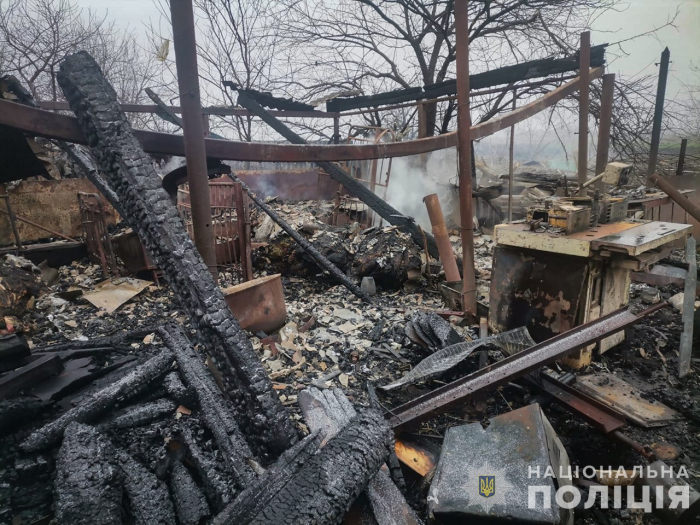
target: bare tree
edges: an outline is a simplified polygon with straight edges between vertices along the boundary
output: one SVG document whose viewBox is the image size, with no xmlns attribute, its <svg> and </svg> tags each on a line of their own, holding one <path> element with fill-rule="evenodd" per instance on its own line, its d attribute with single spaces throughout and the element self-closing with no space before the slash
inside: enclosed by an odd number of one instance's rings
<svg viewBox="0 0 700 525">
<path fill-rule="evenodd" d="M 124 103 L 138 103 L 147 99 L 142 91 L 144 87 L 157 78 L 157 62 L 154 53 L 144 50 L 139 44 L 134 34 L 117 30 L 115 26 L 93 12 L 81 9 L 72 0 L 0 0 L 0 63 L 3 73 L 15 75 L 30 91 L 36 100 L 60 101 L 63 97 L 57 85 L 55 75 L 61 62 L 67 55 L 85 49 L 95 57 L 117 92 L 120 101 Z M 153 119 L 149 116 L 134 117 L 142 126 Z"/>
</svg>

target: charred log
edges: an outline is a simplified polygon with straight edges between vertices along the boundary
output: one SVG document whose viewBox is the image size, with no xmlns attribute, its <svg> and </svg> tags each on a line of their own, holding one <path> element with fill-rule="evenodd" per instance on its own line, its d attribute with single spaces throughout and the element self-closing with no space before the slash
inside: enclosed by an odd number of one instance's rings
<svg viewBox="0 0 700 525">
<path fill-rule="evenodd" d="M 124 451 L 117 451 L 116 455 L 124 481 L 124 488 L 129 504 L 129 509 L 134 525 L 176 525 L 175 511 L 166 485 L 136 460 Z"/>
<path fill-rule="evenodd" d="M 205 495 L 210 506 L 214 512 L 220 512 L 232 501 L 235 493 L 235 484 L 231 482 L 231 477 L 225 461 L 217 461 L 209 457 L 204 451 L 197 441 L 194 433 L 189 427 L 185 426 L 182 430 L 182 437 L 187 447 L 189 454 L 189 458 L 196 469 L 199 477 L 202 481 Z"/>
<path fill-rule="evenodd" d="M 292 479 L 269 502 L 251 522 L 255 524 L 323 524 L 340 523 L 351 504 L 367 486 L 370 480 L 377 472 L 388 456 L 390 445 L 393 441 L 393 434 L 382 415 L 378 411 L 367 410 L 351 421 L 315 456 L 308 460 Z"/>
<path fill-rule="evenodd" d="M 19 445 L 26 453 L 50 447 L 59 441 L 67 427 L 73 422 L 86 423 L 94 420 L 111 408 L 120 400 L 129 398 L 141 392 L 144 385 L 149 385 L 161 378 L 168 372 L 174 358 L 170 351 L 165 350 L 135 369 L 118 381 L 97 392 L 88 400 L 70 410 L 57 419 L 36 431 Z"/>
<path fill-rule="evenodd" d="M 170 485 L 177 512 L 178 520 L 181 525 L 199 525 L 201 521 L 209 516 L 210 512 L 204 495 L 195 482 L 186 467 L 180 462 L 175 462 L 170 475 Z"/>
<path fill-rule="evenodd" d="M 246 525 L 266 507 L 268 503 L 295 475 L 298 471 L 312 456 L 316 454 L 320 446 L 321 436 L 316 432 L 308 436 L 283 453 L 277 461 L 249 488 L 239 494 L 234 501 L 223 510 L 213 521 L 212 525 Z"/>
<path fill-rule="evenodd" d="M 174 371 L 165 376 L 163 382 L 163 386 L 169 397 L 170 397 L 179 403 L 189 408 L 195 408 L 196 398 L 192 390 L 183 384 L 178 373 Z"/>
<path fill-rule="evenodd" d="M 66 428 L 64 440 L 58 455 L 55 485 L 55 498 L 56 520 L 59 524 L 74 525 L 121 525 L 121 505 L 122 495 L 120 473 L 115 465 L 112 450 L 107 440 L 92 427 L 74 422 Z"/>
<path fill-rule="evenodd" d="M 112 431 L 120 429 L 138 427 L 173 414 L 177 408 L 177 403 L 168 399 L 162 398 L 158 400 L 129 407 L 121 414 L 114 416 L 98 425 L 99 431 Z"/>
<path fill-rule="evenodd" d="M 98 163 L 118 197 L 130 226 L 138 233 L 152 258 L 192 319 L 206 348 L 214 357 L 221 372 L 228 395 L 235 400 L 241 423 L 251 443 L 263 450 L 278 455 L 298 439 L 297 433 L 244 333 L 226 305 L 223 295 L 195 248 L 176 209 L 165 191 L 148 155 L 144 153 L 116 99 L 116 94 L 104 77 L 99 67 L 89 54 L 82 52 L 69 57 L 61 64 L 58 81 L 78 120 Z"/>
<path fill-rule="evenodd" d="M 178 363 L 179 370 L 188 386 L 193 390 L 202 420 L 214 437 L 218 446 L 223 452 L 236 483 L 240 489 L 245 488 L 254 477 L 254 473 L 250 465 L 253 455 L 244 438 L 233 415 L 227 409 L 230 405 L 223 396 L 213 378 L 179 326 L 172 324 L 168 328 L 159 328 L 158 333 L 163 341 L 173 352 Z"/>
<path fill-rule="evenodd" d="M 44 409 L 52 404 L 31 396 L 19 396 L 3 401 L 0 405 L 0 436 L 15 432 L 19 426 L 35 419 L 38 414 Z"/>
</svg>

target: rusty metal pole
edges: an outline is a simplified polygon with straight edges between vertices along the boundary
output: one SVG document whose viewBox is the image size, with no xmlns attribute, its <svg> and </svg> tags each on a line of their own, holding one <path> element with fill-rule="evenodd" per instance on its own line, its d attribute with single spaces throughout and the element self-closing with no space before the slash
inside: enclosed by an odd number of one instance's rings
<svg viewBox="0 0 700 525">
<path fill-rule="evenodd" d="M 178 82 L 182 115 L 184 140 L 188 179 L 192 211 L 194 238 L 195 244 L 202 258 L 216 279 L 217 277 L 216 256 L 211 218 L 211 208 L 204 138 L 204 130 L 200 97 L 196 50 L 194 18 L 192 0 L 171 0 L 170 5 Z"/>
<path fill-rule="evenodd" d="M 336 145 L 340 143 L 340 121 L 339 116 L 335 116 L 333 119 L 333 144 L 337 144 Z"/>
<path fill-rule="evenodd" d="M 437 246 L 447 282 L 453 282 L 460 281 L 460 276 L 456 260 L 447 230 L 443 214 L 437 194 L 431 194 L 424 197 L 423 201 L 425 202 L 432 228 L 432 232 L 436 240 Z"/>
<path fill-rule="evenodd" d="M 651 141 L 651 145 L 647 175 L 650 177 L 655 173 L 656 169 L 661 132 L 661 127 L 663 115 L 666 87 L 670 58 L 670 52 L 667 46 L 662 53 L 659 69 L 659 75 L 656 98 Z"/>
<path fill-rule="evenodd" d="M 700 207 L 697 206 L 662 177 L 658 174 L 653 174 L 649 177 L 649 181 L 654 183 L 674 201 L 697 221 L 700 221 Z"/>
<path fill-rule="evenodd" d="M 683 138 L 681 144 L 678 163 L 676 173 L 677 177 L 678 176 L 682 175 L 684 170 L 684 164 L 687 146 L 688 139 Z"/>
<path fill-rule="evenodd" d="M 588 160 L 588 127 L 590 78 L 589 80 L 590 62 L 590 32 L 587 31 L 580 34 L 580 49 L 579 53 L 580 57 L 579 72 L 580 81 L 579 100 L 579 125 L 578 156 L 578 180 L 579 186 L 585 182 L 587 178 Z"/>
<path fill-rule="evenodd" d="M 469 38 L 468 15 L 468 0 L 456 0 L 455 8 L 457 90 L 458 109 L 457 114 L 458 134 L 459 178 L 460 214 L 462 245 L 463 268 L 462 307 L 464 311 L 476 318 L 476 292 L 474 258 L 472 188 L 472 169 L 470 128 L 471 124 L 469 94 L 470 89 L 469 78 Z"/>
<path fill-rule="evenodd" d="M 508 222 L 511 223 L 513 219 L 512 216 L 513 199 L 514 177 L 514 133 L 515 125 L 512 125 L 510 130 L 509 153 L 509 167 L 508 190 Z M 516 107 L 517 91 L 513 89 L 513 94 L 512 111 L 515 111 Z"/>
<path fill-rule="evenodd" d="M 599 124 L 595 173 L 596 176 L 604 172 L 608 163 L 613 102 L 615 74 L 606 74 L 603 77 Z M 595 189 L 602 192 L 604 191 L 604 183 L 602 179 L 595 183 Z"/>
</svg>

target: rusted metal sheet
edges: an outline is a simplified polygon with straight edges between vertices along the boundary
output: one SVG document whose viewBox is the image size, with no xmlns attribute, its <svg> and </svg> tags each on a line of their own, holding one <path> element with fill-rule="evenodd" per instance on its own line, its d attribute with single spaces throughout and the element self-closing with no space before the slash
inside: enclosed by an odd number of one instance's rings
<svg viewBox="0 0 700 525">
<path fill-rule="evenodd" d="M 226 301 L 233 314 L 242 328 L 254 333 L 261 331 L 271 333 L 283 326 L 286 319 L 286 307 L 280 273 L 256 279 L 223 290 Z"/>
<path fill-rule="evenodd" d="M 77 193 L 99 193 L 95 186 L 86 179 L 64 179 L 52 181 L 23 181 L 15 188 L 8 192 L 12 208 L 17 217 L 23 217 L 68 237 L 74 238 L 82 235 L 80 213 L 76 197 Z M 17 227 L 22 243 L 46 239 L 54 235 L 18 220 Z M 14 237 L 8 216 L 0 212 L 0 245 L 12 244 Z M 107 224 L 115 224 L 118 216 L 117 212 L 100 196 L 105 212 L 105 220 Z"/>
<path fill-rule="evenodd" d="M 680 414 L 662 403 L 657 401 L 651 402 L 644 398 L 641 392 L 625 381 L 610 373 L 601 372 L 593 375 L 579 377 L 575 385 L 576 389 L 619 411 L 633 423 L 648 428 L 668 425 L 678 419 L 683 418 Z"/>
<path fill-rule="evenodd" d="M 525 325 L 536 342 L 541 342 L 555 335 L 569 330 L 576 325 L 576 318 L 588 270 L 588 260 L 584 258 L 556 254 L 547 252 L 499 246 L 494 249 L 490 294 L 489 327 L 494 332 L 504 332 Z"/>
<path fill-rule="evenodd" d="M 107 226 L 105 209 L 102 204 L 103 198 L 96 193 L 90 193 L 78 192 L 77 197 L 81 218 L 81 223 L 85 240 L 90 258 L 92 261 L 100 264 L 105 277 L 115 276 L 119 275 L 117 264 Z"/>
<path fill-rule="evenodd" d="M 635 315 L 627 309 L 622 309 L 558 335 L 533 347 L 444 386 L 393 409 L 386 413 L 386 417 L 395 429 L 402 429 L 435 412 L 460 402 L 469 396 L 486 388 L 493 388 L 539 368 L 575 351 L 581 349 L 633 324 L 642 318 L 668 305 L 665 301 Z"/>
<path fill-rule="evenodd" d="M 397 157 L 425 153 L 456 146 L 457 142 L 456 131 L 442 135 L 410 141 L 362 145 L 302 145 L 255 143 L 221 140 L 209 138 L 205 139 L 207 157 L 225 160 L 276 161 L 300 162 L 305 161 L 334 161 Z M 0 123 L 34 134 L 81 144 L 85 144 L 86 140 L 75 117 L 55 114 L 48 111 L 0 100 Z M 473 126 L 471 130 L 471 140 L 483 138 L 524 120 L 557 103 L 578 90 L 579 78 L 566 83 L 537 100 L 501 117 Z M 141 130 L 133 131 L 147 153 L 185 156 L 183 136 Z M 590 81 L 602 76 L 604 68 L 600 67 L 590 70 Z"/>
</svg>

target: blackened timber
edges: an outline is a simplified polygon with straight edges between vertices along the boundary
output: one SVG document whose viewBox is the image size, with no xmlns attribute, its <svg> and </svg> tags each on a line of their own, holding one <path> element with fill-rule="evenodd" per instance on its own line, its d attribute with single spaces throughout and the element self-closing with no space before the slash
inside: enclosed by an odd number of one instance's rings
<svg viewBox="0 0 700 525">
<path fill-rule="evenodd" d="M 303 465 L 318 452 L 322 438 L 318 432 L 313 432 L 283 453 L 277 461 L 272 465 L 257 479 L 255 483 L 238 495 L 235 500 L 216 516 L 211 525 L 247 525 L 294 476 Z"/>
<path fill-rule="evenodd" d="M 314 260 L 318 265 L 327 271 L 357 297 L 368 303 L 372 302 L 370 297 L 365 293 L 328 259 L 324 256 L 309 242 L 297 232 L 285 221 L 260 199 L 255 194 L 251 189 L 236 176 L 231 174 L 230 177 L 234 182 L 240 183 L 243 189 L 255 203 L 262 210 L 306 251 Z"/>
<path fill-rule="evenodd" d="M 134 525 L 176 525 L 175 511 L 166 484 L 160 480 L 129 454 L 121 450 L 117 450 L 115 455 L 124 481 L 124 489 L 129 502 L 129 509 Z"/>
<path fill-rule="evenodd" d="M 439 256 L 435 239 L 429 233 L 422 233 L 413 218 L 403 215 L 369 189 L 345 172 L 342 168 L 330 162 L 322 161 L 316 161 L 317 165 L 323 169 L 329 176 L 341 184 L 349 191 L 377 213 L 390 224 L 398 226 L 410 234 L 413 240 L 422 249 L 424 245 L 424 235 L 427 240 L 428 248 L 431 256 L 435 258 Z M 261 119 L 293 144 L 308 144 L 305 140 L 268 112 L 255 101 L 247 97 L 244 93 L 239 93 L 238 102 Z"/>
<path fill-rule="evenodd" d="M 187 233 L 183 222 L 164 189 L 149 157 L 142 149 L 116 99 L 116 94 L 104 77 L 99 67 L 89 54 L 82 52 L 69 57 L 61 64 L 58 80 L 75 114 L 96 159 L 110 186 L 116 193 L 126 214 L 125 219 L 139 235 L 153 261 L 164 272 L 164 277 L 197 329 L 200 341 L 215 360 L 227 393 L 234 403 L 241 426 L 251 444 L 264 453 L 275 457 L 298 439 L 297 432 L 251 345 L 227 306 L 222 293 Z"/>
<path fill-rule="evenodd" d="M 225 399 L 211 375 L 179 326 L 171 324 L 158 330 L 158 334 L 166 345 L 171 349 L 177 360 L 179 371 L 185 382 L 193 391 L 202 420 L 211 432 L 227 463 L 239 488 L 243 490 L 254 478 L 254 473 L 250 465 L 254 458 L 233 416 L 231 403 Z"/>
<path fill-rule="evenodd" d="M 170 486 L 177 511 L 178 521 L 181 525 L 199 525 L 206 518 L 211 514 L 204 494 L 195 482 L 187 469 L 181 462 L 177 461 L 173 466 L 170 476 Z"/>
<path fill-rule="evenodd" d="M 195 403 L 196 403 L 194 394 L 192 390 L 183 384 L 178 373 L 174 371 L 165 376 L 163 382 L 163 386 L 169 397 L 170 397 L 179 403 L 189 408 L 193 408 Z"/>
<path fill-rule="evenodd" d="M 187 425 L 181 429 L 182 438 L 187 447 L 188 456 L 202 481 L 204 492 L 210 507 L 216 513 L 221 512 L 233 499 L 235 492 L 235 483 L 231 482 L 232 477 L 228 471 L 228 464 L 207 455 L 196 440 L 195 433 Z"/>
<path fill-rule="evenodd" d="M 54 485 L 55 489 L 55 513 L 56 522 L 61 525 L 120 525 L 122 495 L 120 470 L 116 467 L 111 445 L 97 430 L 89 426 L 74 422 L 68 426 L 57 460 L 57 471 Z"/>
<path fill-rule="evenodd" d="M 353 502 L 367 486 L 387 458 L 393 442 L 393 434 L 378 412 L 370 409 L 362 412 L 352 420 L 316 455 L 309 459 L 291 480 L 280 490 L 273 497 L 251 523 L 258 525 L 302 525 L 310 523 L 339 523 Z"/>
<path fill-rule="evenodd" d="M 127 399 L 136 394 L 142 392 L 142 388 L 160 379 L 168 372 L 173 361 L 173 355 L 169 350 L 165 350 L 133 370 L 128 374 L 116 382 L 97 392 L 87 400 L 66 412 L 60 417 L 34 432 L 19 445 L 26 452 L 31 452 L 51 447 L 61 439 L 67 427 L 73 422 L 83 423 L 93 421 L 115 405 L 120 400 Z"/>
<path fill-rule="evenodd" d="M 0 400 L 6 399 L 24 390 L 32 387 L 41 381 L 59 372 L 64 367 L 59 356 L 52 354 L 43 356 L 36 360 L 16 370 L 7 373 L 0 378 Z"/>
<path fill-rule="evenodd" d="M 119 429 L 130 428 L 142 426 L 155 420 L 163 418 L 174 413 L 178 406 L 173 400 L 162 398 L 155 401 L 144 403 L 129 407 L 122 413 L 114 416 L 100 424 L 97 428 L 103 431 L 111 431 Z"/>
<path fill-rule="evenodd" d="M 17 360 L 29 356 L 31 352 L 25 338 L 15 335 L 10 335 L 8 336 L 0 336 L 0 361 L 11 360 Z"/>
</svg>

